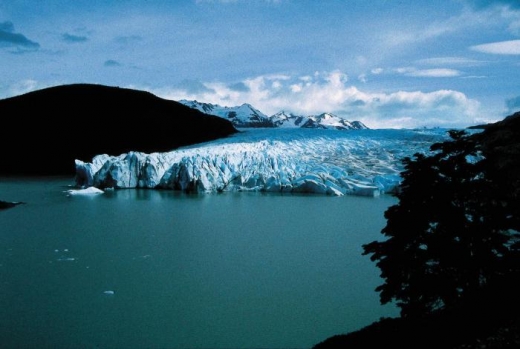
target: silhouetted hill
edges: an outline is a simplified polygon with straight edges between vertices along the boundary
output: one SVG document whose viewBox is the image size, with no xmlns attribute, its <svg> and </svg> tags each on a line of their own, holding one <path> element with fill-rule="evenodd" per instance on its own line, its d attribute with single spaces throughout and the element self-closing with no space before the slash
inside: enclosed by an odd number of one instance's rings
<svg viewBox="0 0 520 349">
<path fill-rule="evenodd" d="M 154 152 L 168 151 L 183 146 L 213 140 L 238 132 L 231 123 L 219 117 L 207 115 L 174 101 L 166 100 L 144 91 L 89 84 L 74 84 L 47 88 L 11 98 L 0 100 L 0 118 L 2 125 L 0 129 L 0 174 L 74 174 L 75 170 L 74 160 L 91 161 L 94 155 L 103 154 L 118 155 L 129 151 Z"/>
</svg>

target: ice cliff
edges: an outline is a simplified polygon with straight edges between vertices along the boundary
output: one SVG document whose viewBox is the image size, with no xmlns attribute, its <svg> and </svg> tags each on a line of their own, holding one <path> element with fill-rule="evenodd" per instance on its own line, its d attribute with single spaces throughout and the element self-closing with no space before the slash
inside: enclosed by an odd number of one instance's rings
<svg viewBox="0 0 520 349">
<path fill-rule="evenodd" d="M 170 152 L 149 154 L 138 152 L 131 152 L 115 156 L 104 154 L 94 157 L 91 164 L 76 160 L 76 183 L 79 187 L 118 188 L 147 188 L 179 190 L 189 192 L 257 191 L 325 194 L 337 196 L 352 194 L 372 196 L 395 191 L 400 182 L 401 160 L 404 156 L 410 156 L 417 152 L 427 152 L 431 143 L 447 139 L 445 130 L 367 130 L 346 131 L 314 129 L 250 129 L 224 139 L 182 148 Z"/>
</svg>

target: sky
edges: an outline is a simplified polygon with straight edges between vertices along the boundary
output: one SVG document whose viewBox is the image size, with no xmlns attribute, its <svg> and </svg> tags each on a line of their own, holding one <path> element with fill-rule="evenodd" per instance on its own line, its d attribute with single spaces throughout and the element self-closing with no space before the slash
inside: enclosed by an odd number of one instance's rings
<svg viewBox="0 0 520 349">
<path fill-rule="evenodd" d="M 500 120 L 520 109 L 520 0 L 432 0 L 426 1 L 402 0 L 53 0 L 0 0 L 0 99 L 52 86 L 76 83 L 92 83 L 149 91 L 160 97 L 175 100 L 186 99 L 232 107 L 247 102 L 269 116 L 282 110 L 304 116 L 330 112 L 351 121 L 358 120 L 373 128 L 462 127 Z"/>
</svg>

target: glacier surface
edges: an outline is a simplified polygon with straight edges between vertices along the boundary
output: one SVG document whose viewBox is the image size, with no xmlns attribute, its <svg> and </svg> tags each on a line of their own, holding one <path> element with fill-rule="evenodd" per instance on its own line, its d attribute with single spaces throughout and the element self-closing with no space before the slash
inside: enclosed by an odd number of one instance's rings
<svg viewBox="0 0 520 349">
<path fill-rule="evenodd" d="M 418 152 L 427 153 L 432 143 L 449 139 L 445 129 L 398 130 L 357 130 L 347 131 L 316 129 L 265 129 L 246 129 L 228 138 L 181 148 L 170 152 L 148 154 L 139 152 L 130 152 L 116 156 L 105 154 L 98 155 L 89 163 L 76 160 L 76 186 L 83 188 L 93 187 L 102 188 L 133 188 L 168 189 L 189 192 L 256 191 L 324 194 L 333 196 L 354 195 L 376 196 L 382 193 L 393 193 L 400 185 L 402 166 L 401 159 Z"/>
</svg>

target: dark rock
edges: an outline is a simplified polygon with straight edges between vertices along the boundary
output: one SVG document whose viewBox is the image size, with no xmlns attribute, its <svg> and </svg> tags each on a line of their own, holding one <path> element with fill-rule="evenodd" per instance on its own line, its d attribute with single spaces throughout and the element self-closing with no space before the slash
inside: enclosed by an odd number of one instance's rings
<svg viewBox="0 0 520 349">
<path fill-rule="evenodd" d="M 4 209 L 11 208 L 18 205 L 23 204 L 23 202 L 12 202 L 0 200 L 0 209 Z"/>
</svg>

